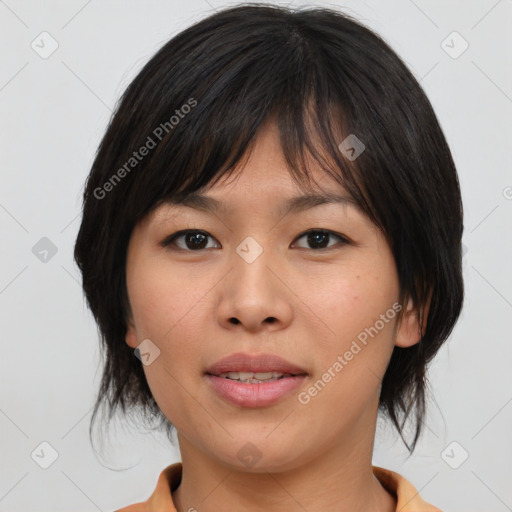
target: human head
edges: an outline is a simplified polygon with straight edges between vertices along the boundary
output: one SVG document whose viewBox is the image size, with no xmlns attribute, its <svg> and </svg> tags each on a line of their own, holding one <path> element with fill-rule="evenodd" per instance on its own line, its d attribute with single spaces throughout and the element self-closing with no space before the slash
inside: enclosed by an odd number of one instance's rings
<svg viewBox="0 0 512 512">
<path fill-rule="evenodd" d="M 407 347 L 395 347 L 382 382 L 380 405 L 401 433 L 405 419 L 415 412 L 416 428 L 411 450 L 419 437 L 425 404 L 425 367 L 446 340 L 460 313 L 463 297 L 461 263 L 462 207 L 454 161 L 432 108 L 420 85 L 392 49 L 377 35 L 347 15 L 323 8 L 295 10 L 254 4 L 222 10 L 184 30 L 165 44 L 137 75 L 123 95 L 98 150 L 84 193 L 83 217 L 75 248 L 75 259 L 82 272 L 85 295 L 100 330 L 106 357 L 101 390 L 95 407 L 107 400 L 111 411 L 139 406 L 165 420 L 151 393 L 141 364 L 125 341 L 131 313 L 126 284 L 126 254 L 133 228 L 167 199 L 178 198 L 213 185 L 245 158 L 261 129 L 272 121 L 278 126 L 283 153 L 292 176 L 302 184 L 309 183 L 306 158 L 309 154 L 344 188 L 385 236 L 396 263 L 401 304 L 412 303 L 420 315 L 421 341 Z M 354 159 L 338 146 L 353 135 L 364 144 L 364 151 Z"/>
</svg>

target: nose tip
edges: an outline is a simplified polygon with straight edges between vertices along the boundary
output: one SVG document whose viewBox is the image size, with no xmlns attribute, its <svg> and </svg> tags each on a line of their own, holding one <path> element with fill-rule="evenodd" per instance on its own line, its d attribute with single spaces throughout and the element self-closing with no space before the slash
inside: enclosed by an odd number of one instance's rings
<svg viewBox="0 0 512 512">
<path fill-rule="evenodd" d="M 278 320 L 274 317 L 269 317 L 265 319 L 264 318 L 264 322 L 272 324 L 276 322 Z M 229 319 L 230 322 L 234 324 L 239 324 L 241 323 L 240 320 L 234 317 L 233 317 Z"/>
<path fill-rule="evenodd" d="M 219 321 L 225 327 L 239 325 L 243 325 L 247 330 L 255 332 L 262 329 L 272 327 L 273 330 L 281 328 L 289 323 L 293 315 L 292 306 L 286 288 L 268 265 L 267 254 L 260 255 L 249 264 L 243 256 L 237 261 L 235 260 L 233 270 L 223 281 L 220 291 L 221 296 L 217 312 Z M 255 254 L 251 242 L 247 241 L 248 253 Z M 246 246 L 242 245 L 242 249 Z"/>
</svg>

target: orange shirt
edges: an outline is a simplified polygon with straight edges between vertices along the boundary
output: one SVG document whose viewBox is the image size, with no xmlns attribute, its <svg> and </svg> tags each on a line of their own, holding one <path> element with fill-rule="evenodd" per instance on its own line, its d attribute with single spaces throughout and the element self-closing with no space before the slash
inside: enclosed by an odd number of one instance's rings
<svg viewBox="0 0 512 512">
<path fill-rule="evenodd" d="M 372 466 L 373 472 L 384 488 L 394 495 L 397 501 L 396 512 L 442 512 L 441 510 L 423 501 L 418 492 L 412 484 L 398 473 L 382 468 L 376 466 Z M 182 469 L 182 463 L 178 462 L 167 467 L 161 472 L 155 489 L 152 495 L 144 502 L 136 503 L 120 509 L 114 512 L 176 512 L 171 493 L 178 487 L 181 481 Z"/>
</svg>

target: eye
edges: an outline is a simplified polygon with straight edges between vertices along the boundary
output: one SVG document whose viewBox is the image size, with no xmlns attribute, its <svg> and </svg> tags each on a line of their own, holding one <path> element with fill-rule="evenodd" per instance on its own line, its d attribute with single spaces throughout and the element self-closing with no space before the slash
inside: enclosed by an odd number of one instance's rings
<svg viewBox="0 0 512 512">
<path fill-rule="evenodd" d="M 210 234 L 204 231 L 188 229 L 179 231 L 165 238 L 160 245 L 164 247 L 173 246 L 180 250 L 189 251 L 199 251 L 214 247 L 220 247 L 220 243 L 216 246 L 208 245 L 208 240 L 215 240 Z M 345 237 L 329 230 L 321 229 L 311 229 L 297 237 L 295 240 L 305 239 L 309 247 L 297 247 L 300 248 L 311 249 L 317 251 L 328 250 L 337 244 L 330 244 L 332 236 L 338 240 L 338 244 L 345 245 L 351 242 Z"/>
<path fill-rule="evenodd" d="M 182 230 L 169 236 L 160 243 L 164 247 L 171 245 L 173 245 L 179 249 L 187 251 L 197 251 L 209 248 L 208 245 L 208 238 L 213 238 L 207 232 L 196 230 Z"/>
<path fill-rule="evenodd" d="M 317 250 L 323 250 L 330 249 L 333 245 L 328 245 L 332 236 L 340 241 L 342 246 L 350 243 L 350 241 L 345 237 L 339 234 L 333 232 L 329 230 L 321 229 L 311 229 L 299 236 L 296 240 L 305 239 L 307 244 L 313 247 L 298 247 L 303 248 Z"/>
</svg>

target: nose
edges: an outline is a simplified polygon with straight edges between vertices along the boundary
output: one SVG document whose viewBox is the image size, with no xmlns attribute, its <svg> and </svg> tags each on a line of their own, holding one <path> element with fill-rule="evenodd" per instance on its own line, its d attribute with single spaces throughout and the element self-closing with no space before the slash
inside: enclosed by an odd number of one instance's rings
<svg viewBox="0 0 512 512">
<path fill-rule="evenodd" d="M 232 258 L 232 267 L 220 285 L 220 296 L 217 310 L 218 322 L 226 329 L 238 329 L 253 333 L 259 332 L 263 330 L 274 331 L 286 328 L 292 320 L 294 312 L 293 303 L 293 294 L 285 282 L 286 278 L 280 270 L 278 262 L 270 249 L 265 249 L 254 259 L 256 247 L 253 239 L 246 245 L 241 244 Z"/>
</svg>

